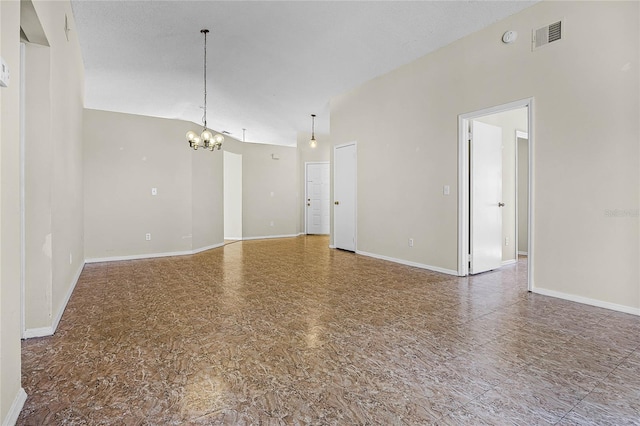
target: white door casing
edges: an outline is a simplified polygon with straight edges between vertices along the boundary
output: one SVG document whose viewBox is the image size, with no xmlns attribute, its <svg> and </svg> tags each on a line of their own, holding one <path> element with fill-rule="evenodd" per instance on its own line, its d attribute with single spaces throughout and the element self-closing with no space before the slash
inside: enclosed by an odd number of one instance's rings
<svg viewBox="0 0 640 426">
<path fill-rule="evenodd" d="M 305 201 L 306 223 L 306 234 L 330 234 L 330 167 L 328 162 L 323 163 L 306 163 L 306 169 L 305 173 L 306 179 L 306 197 Z"/>
<path fill-rule="evenodd" d="M 471 124 L 470 163 L 470 250 L 471 258 L 470 274 L 476 274 L 501 267 L 502 257 L 502 204 L 502 128 L 473 120 Z"/>
<path fill-rule="evenodd" d="M 527 107 L 528 159 L 528 188 L 527 247 L 528 256 L 527 261 L 527 289 L 533 292 L 536 286 L 535 279 L 536 262 L 535 249 L 535 204 L 535 124 L 535 106 L 534 97 L 522 99 L 472 112 L 463 113 L 458 116 L 458 236 L 458 276 L 465 276 L 469 274 L 469 256 L 470 250 L 469 241 L 470 237 L 469 222 L 470 209 L 469 202 L 470 195 L 469 181 L 470 176 L 469 165 L 470 161 L 469 144 L 469 124 L 473 119 L 497 113 Z"/>
<path fill-rule="evenodd" d="M 357 179 L 356 166 L 357 168 L 357 152 L 355 143 L 351 143 L 334 147 L 334 203 L 333 207 L 334 217 L 334 246 L 340 249 L 352 251 L 356 251 L 356 201 Z"/>
</svg>

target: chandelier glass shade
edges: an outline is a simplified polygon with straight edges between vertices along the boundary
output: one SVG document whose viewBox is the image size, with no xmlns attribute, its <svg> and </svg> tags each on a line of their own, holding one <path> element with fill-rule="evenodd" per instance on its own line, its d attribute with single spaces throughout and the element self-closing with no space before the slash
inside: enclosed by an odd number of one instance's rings
<svg viewBox="0 0 640 426">
<path fill-rule="evenodd" d="M 224 142 L 224 137 L 220 134 L 213 134 L 207 127 L 207 48 L 207 33 L 209 33 L 209 29 L 203 29 L 200 31 L 204 36 L 204 108 L 203 123 L 204 127 L 201 133 L 199 134 L 191 130 L 187 132 L 186 137 L 189 143 L 190 147 L 196 150 L 201 147 L 202 147 L 211 151 L 216 150 L 220 150 L 223 142 Z"/>
</svg>

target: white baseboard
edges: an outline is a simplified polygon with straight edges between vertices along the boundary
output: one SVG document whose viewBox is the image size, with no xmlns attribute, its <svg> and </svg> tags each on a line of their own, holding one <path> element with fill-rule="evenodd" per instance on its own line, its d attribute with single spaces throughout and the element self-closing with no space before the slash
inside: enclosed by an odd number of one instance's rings
<svg viewBox="0 0 640 426">
<path fill-rule="evenodd" d="M 517 254 L 520 255 L 528 256 L 528 252 L 524 251 L 518 251 Z"/>
<path fill-rule="evenodd" d="M 50 336 L 54 334 L 75 288 L 79 279 L 85 264 L 83 263 L 77 271 L 68 290 L 64 300 L 54 318 L 51 326 L 45 327 L 26 329 L 23 334 L 23 338 L 27 339 L 30 338 Z"/>
<path fill-rule="evenodd" d="M 216 244 L 207 246 L 197 249 L 192 250 L 190 254 L 196 254 L 205 251 L 221 247 L 225 246 L 224 245 L 224 243 L 218 243 L 220 244 Z"/>
<path fill-rule="evenodd" d="M 504 266 L 518 263 L 516 259 L 509 259 L 511 260 L 506 260 L 501 262 L 501 265 Z"/>
<path fill-rule="evenodd" d="M 81 274 L 84 267 L 84 263 L 83 262 L 79 269 L 77 270 L 70 287 L 69 288 L 65 297 L 64 301 L 61 306 L 56 316 L 52 325 L 53 334 L 55 332 L 70 299 L 79 279 Z"/>
<path fill-rule="evenodd" d="M 19 415 L 26 401 L 27 397 L 25 390 L 21 387 L 18 392 L 6 416 L 2 422 L 2 426 L 14 426 L 16 423 Z"/>
<path fill-rule="evenodd" d="M 255 240 L 268 239 L 289 238 L 293 238 L 298 236 L 298 234 L 288 234 L 284 235 L 274 235 L 266 236 L 248 237 L 244 237 L 243 240 Z"/>
<path fill-rule="evenodd" d="M 154 258 L 176 256 L 188 255 L 193 254 L 192 251 L 178 251 L 176 252 L 153 253 L 145 254 L 129 255 L 121 256 L 117 256 L 97 258 L 89 258 L 85 259 L 85 263 L 95 263 L 108 262 L 130 260 L 134 260 Z"/>
<path fill-rule="evenodd" d="M 415 262 L 390 257 L 362 251 L 356 250 L 356 254 L 358 254 L 383 260 L 391 261 L 392 262 L 415 267 L 420 268 L 455 276 L 459 275 L 457 271 L 433 266 Z"/>
<path fill-rule="evenodd" d="M 108 262 L 128 260 L 134 260 L 155 258 L 176 256 L 191 255 L 199 253 L 208 250 L 216 248 L 223 247 L 225 243 L 216 244 L 192 250 L 170 252 L 156 253 L 132 255 L 120 256 L 107 257 L 99 258 L 91 258 L 85 259 L 85 263 L 93 263 Z"/>
<path fill-rule="evenodd" d="M 330 249 L 335 249 L 336 248 L 335 245 L 331 244 L 329 246 Z"/>
<path fill-rule="evenodd" d="M 558 298 L 570 301 L 621 312 L 630 314 L 640 316 L 640 308 L 636 308 L 632 307 L 598 300 L 570 294 L 555 291 L 541 288 L 534 288 L 530 291 L 534 293 Z"/>
<path fill-rule="evenodd" d="M 242 239 L 242 237 L 224 237 L 224 240 L 241 241 Z"/>
<path fill-rule="evenodd" d="M 54 334 L 54 330 L 52 326 L 48 326 L 50 327 L 30 328 L 25 330 L 23 334 L 23 339 L 27 339 L 41 337 L 51 336 Z"/>
</svg>

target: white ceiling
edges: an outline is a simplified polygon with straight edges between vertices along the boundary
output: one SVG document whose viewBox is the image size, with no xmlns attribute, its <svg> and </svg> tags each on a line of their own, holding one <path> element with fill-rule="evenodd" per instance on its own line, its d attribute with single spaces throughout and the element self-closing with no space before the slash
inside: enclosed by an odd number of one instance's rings
<svg viewBox="0 0 640 426">
<path fill-rule="evenodd" d="M 208 124 L 213 130 L 230 132 L 232 137 L 242 140 L 242 129 L 246 128 L 246 141 L 295 146 L 297 132 L 310 132 L 312 112 L 316 114 L 316 133 L 329 133 L 329 102 L 331 98 L 532 5 L 536 1 L 115 1 L 71 0 L 85 67 L 87 108 L 186 120 L 201 124 L 203 99 L 203 37 L 199 30 L 208 27 Z"/>
</svg>

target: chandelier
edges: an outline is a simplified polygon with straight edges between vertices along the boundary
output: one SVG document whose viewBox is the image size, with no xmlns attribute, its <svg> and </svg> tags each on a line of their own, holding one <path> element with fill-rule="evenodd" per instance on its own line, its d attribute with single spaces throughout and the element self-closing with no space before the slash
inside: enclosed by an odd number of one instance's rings
<svg viewBox="0 0 640 426">
<path fill-rule="evenodd" d="M 186 137 L 189 143 L 190 147 L 196 150 L 201 146 L 212 151 L 216 149 L 220 151 L 224 138 L 221 134 L 217 134 L 214 136 L 212 132 L 207 128 L 207 88 L 206 84 L 207 70 L 207 61 L 206 38 L 209 31 L 208 29 L 203 29 L 200 31 L 204 36 L 204 110 L 203 121 L 204 127 L 200 135 L 193 131 L 187 132 Z"/>
</svg>

